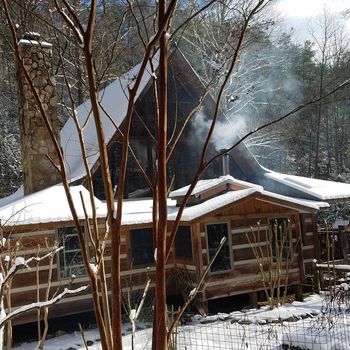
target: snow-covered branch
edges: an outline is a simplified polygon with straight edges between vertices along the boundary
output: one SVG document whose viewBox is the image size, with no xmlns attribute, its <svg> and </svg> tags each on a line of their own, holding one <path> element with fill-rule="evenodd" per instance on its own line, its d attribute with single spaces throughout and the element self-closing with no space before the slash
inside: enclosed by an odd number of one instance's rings
<svg viewBox="0 0 350 350">
<path fill-rule="evenodd" d="M 51 251 L 46 254 L 46 255 L 39 257 L 40 256 L 35 256 L 28 259 L 24 259 L 23 257 L 18 257 L 16 258 L 14 263 L 10 268 L 5 275 L 5 277 L 1 272 L 0 275 L 0 296 L 4 294 L 4 291 L 7 283 L 17 272 L 17 271 L 22 269 L 28 267 L 29 264 L 34 261 L 38 263 L 54 255 L 64 248 L 62 247 L 56 247 Z"/>
<path fill-rule="evenodd" d="M 1 318 L 0 323 L 0 328 L 2 328 L 7 322 L 20 315 L 27 312 L 37 309 L 41 309 L 55 304 L 58 302 L 67 295 L 76 294 L 81 292 L 87 289 L 88 286 L 82 286 L 76 289 L 71 289 L 65 288 L 64 291 L 59 294 L 53 298 L 47 301 L 42 302 L 38 302 L 22 306 L 16 309 L 8 314 L 4 317 Z"/>
<path fill-rule="evenodd" d="M 141 301 L 138 307 L 130 309 L 129 313 L 129 317 L 132 327 L 132 349 L 136 348 L 135 347 L 135 338 L 136 326 L 136 322 L 139 316 L 141 311 L 147 294 L 152 280 L 148 279 L 142 296 Z"/>
</svg>

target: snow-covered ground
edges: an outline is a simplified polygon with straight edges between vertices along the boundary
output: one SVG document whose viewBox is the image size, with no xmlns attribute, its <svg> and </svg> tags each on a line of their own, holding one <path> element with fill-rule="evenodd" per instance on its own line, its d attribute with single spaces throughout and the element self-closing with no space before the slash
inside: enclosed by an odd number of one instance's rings
<svg viewBox="0 0 350 350">
<path fill-rule="evenodd" d="M 306 298 L 304 302 L 294 302 L 273 310 L 269 310 L 265 307 L 243 311 L 238 311 L 227 314 L 222 313 L 209 317 L 193 316 L 189 324 L 181 326 L 177 331 L 177 348 L 189 350 L 238 349 L 249 349 L 253 350 L 262 349 L 282 349 L 282 344 L 289 344 L 295 347 L 283 347 L 283 349 L 341 350 L 350 349 L 350 317 L 344 312 L 326 318 L 321 311 L 324 304 L 324 295 L 313 295 Z M 85 350 L 81 334 L 77 332 L 73 334 L 68 334 L 46 341 L 45 350 Z M 136 349 L 151 349 L 151 329 L 143 329 L 136 332 Z M 98 330 L 87 330 L 84 334 L 90 350 L 100 350 Z M 125 336 L 123 337 L 124 349 L 131 350 L 131 335 L 127 333 L 130 328 L 125 324 Z M 16 348 L 16 350 L 32 350 L 36 348 L 36 343 L 27 343 Z"/>
<path fill-rule="evenodd" d="M 82 337 L 81 333 L 77 330 L 76 332 L 49 339 L 45 343 L 44 350 L 86 350 Z M 89 350 L 101 350 L 99 333 L 97 329 L 93 329 L 91 330 L 84 330 L 84 336 Z M 146 329 L 137 331 L 136 336 L 136 343 L 137 349 L 150 349 L 151 341 L 151 329 Z M 15 350 L 32 350 L 37 349 L 37 342 L 29 342 L 31 343 L 26 343 L 19 346 L 15 347 Z M 129 333 L 123 337 L 123 349 L 128 350 L 132 350 L 131 343 L 131 334 Z"/>
</svg>

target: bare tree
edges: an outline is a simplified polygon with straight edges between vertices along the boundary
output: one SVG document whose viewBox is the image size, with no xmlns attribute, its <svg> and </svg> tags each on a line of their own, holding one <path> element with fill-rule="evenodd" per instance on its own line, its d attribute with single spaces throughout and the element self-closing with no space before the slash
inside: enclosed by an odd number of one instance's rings
<svg viewBox="0 0 350 350">
<path fill-rule="evenodd" d="M 260 231 L 260 224 L 259 222 L 256 232 L 252 227 L 250 232 L 245 234 L 256 258 L 258 267 L 262 280 L 267 300 L 271 309 L 278 307 L 284 304 L 287 292 L 289 273 L 294 261 L 294 257 L 297 248 L 300 244 L 300 238 L 295 238 L 296 242 L 294 242 L 293 236 L 289 220 L 276 220 L 271 221 L 268 230 Z M 283 295 L 280 294 L 283 287 L 284 289 Z"/>
<path fill-rule="evenodd" d="M 9 255 L 6 255 L 6 252 L 10 253 L 7 248 L 6 240 L 3 236 L 1 243 L 1 251 L 4 255 L 0 260 L 0 312 L 1 316 L 0 325 L 0 349 L 3 349 L 4 343 L 4 327 L 10 323 L 13 319 L 33 310 L 39 309 L 44 309 L 46 314 L 49 307 L 60 301 L 62 299 L 67 295 L 80 293 L 87 289 L 88 286 L 83 286 L 73 289 L 71 286 L 74 280 L 75 276 L 72 276 L 69 287 L 60 292 L 55 293 L 51 298 L 48 293 L 43 301 L 39 301 L 13 309 L 10 306 L 6 312 L 5 303 L 5 299 L 8 304 L 8 295 L 10 291 L 12 279 L 14 278 L 19 271 L 30 267 L 33 262 L 37 264 L 46 259 L 52 259 L 62 248 L 55 246 L 49 250 L 47 254 L 40 256 L 36 256 L 26 259 L 20 256 L 13 258 Z M 11 343 L 7 343 L 7 349 L 11 348 Z M 49 288 L 50 281 L 47 287 Z M 45 341 L 43 337 L 42 342 Z"/>
<path fill-rule="evenodd" d="M 53 142 L 58 156 L 58 164 L 54 164 L 56 169 L 60 173 L 79 239 L 84 265 L 88 275 L 92 292 L 94 309 L 101 337 L 102 350 L 122 349 L 121 314 L 122 309 L 120 247 L 123 204 L 129 153 L 134 154 L 130 144 L 130 133 L 131 123 L 134 113 L 134 107 L 143 76 L 148 66 L 153 70 L 155 104 L 156 154 L 155 177 L 147 181 L 153 193 L 153 229 L 155 237 L 156 277 L 155 304 L 154 303 L 153 348 L 162 350 L 166 349 L 171 329 L 167 330 L 166 281 L 166 265 L 186 205 L 195 186 L 210 164 L 224 154 L 219 152 L 210 158 L 208 150 L 214 134 L 216 125 L 225 103 L 225 91 L 236 68 L 242 51 L 247 43 L 252 24 L 267 8 L 269 0 L 238 0 L 232 8 L 236 16 L 235 36 L 233 42 L 228 48 L 229 52 L 221 70 L 215 101 L 215 105 L 195 176 L 179 209 L 176 219 L 170 227 L 167 216 L 167 195 L 171 184 L 167 181 L 167 163 L 176 143 L 193 113 L 186 117 L 184 127 L 180 128 L 180 134 L 174 137 L 175 142 L 168 144 L 168 69 L 169 49 L 174 13 L 179 3 L 175 0 L 168 1 L 162 0 L 155 4 L 151 19 L 153 26 L 152 35 L 142 21 L 135 20 L 135 3 L 128 2 L 128 15 L 136 21 L 134 28 L 143 48 L 142 60 L 137 73 L 125 92 L 128 98 L 127 110 L 121 130 L 116 124 L 116 130 L 121 138 L 121 147 L 119 168 L 118 185 L 115 190 L 112 185 L 108 149 L 102 121 L 102 107 L 98 93 L 104 77 L 108 76 L 108 66 L 113 62 L 113 43 L 110 51 L 111 57 L 106 66 L 98 65 L 95 50 L 96 44 L 96 34 L 100 8 L 96 0 L 92 0 L 83 12 L 67 0 L 54 0 L 51 9 L 55 15 L 55 21 L 47 21 L 39 16 L 38 20 L 49 28 L 55 38 L 64 39 L 75 48 L 81 70 L 84 77 L 81 81 L 91 102 L 91 110 L 85 123 L 80 126 L 75 110 L 76 99 L 70 85 L 65 53 L 65 45 L 59 45 L 60 70 L 66 91 L 66 110 L 74 120 L 78 135 L 86 174 L 86 184 L 90 192 L 89 199 L 93 211 L 91 219 L 85 211 L 88 240 L 84 237 L 70 189 L 69 170 L 59 143 L 54 134 L 50 121 L 30 76 L 27 72 L 18 48 L 18 33 L 11 15 L 11 9 L 7 0 L 2 0 L 2 11 L 10 30 L 15 57 L 35 98 L 39 110 Z M 90 118 L 93 119 L 97 133 L 99 158 L 107 206 L 107 226 L 105 234 L 99 233 L 94 196 L 94 186 L 84 138 L 84 128 Z M 316 99 L 295 108 L 281 117 L 260 126 L 249 132 L 240 140 L 229 147 L 227 153 L 249 136 L 294 114 L 308 105 L 316 103 L 321 99 Z M 108 234 L 111 238 L 111 299 L 108 298 L 108 294 L 104 262 L 105 242 Z M 157 73 L 152 64 L 152 58 L 155 51 L 159 52 L 159 63 Z M 125 17 L 122 14 L 115 38 L 125 37 L 121 34 Z M 208 4 L 201 7 L 183 23 L 186 23 L 208 8 Z M 88 258 L 88 245 L 92 245 L 93 259 Z M 349 82 L 345 82 L 331 92 L 337 91 Z M 62 32 L 61 26 L 66 28 L 67 32 Z M 99 297 L 99 290 L 102 294 L 102 302 Z M 331 94 L 326 92 L 322 98 Z M 178 28 L 186 27 L 181 23 Z M 111 312 L 109 306 L 109 300 L 111 300 Z M 171 237 L 166 237 L 169 230 Z M 205 91 L 204 98 L 209 91 Z M 82 198 L 82 205 L 86 204 Z"/>
</svg>

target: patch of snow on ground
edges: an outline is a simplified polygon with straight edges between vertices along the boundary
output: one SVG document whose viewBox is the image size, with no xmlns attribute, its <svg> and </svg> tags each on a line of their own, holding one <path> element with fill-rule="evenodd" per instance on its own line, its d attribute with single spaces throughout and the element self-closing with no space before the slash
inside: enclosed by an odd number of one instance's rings
<svg viewBox="0 0 350 350">
<path fill-rule="evenodd" d="M 341 350 L 350 349 L 350 317 L 345 314 L 336 316 L 331 321 L 324 318 L 321 311 L 324 304 L 324 294 L 319 295 L 312 295 L 303 302 L 294 302 L 273 310 L 269 310 L 265 307 L 228 313 L 220 313 L 214 316 L 202 317 L 198 315 L 193 316 L 190 323 L 179 327 L 176 331 L 178 349 L 195 350 L 229 349 L 241 350 L 246 349 L 255 350 L 282 349 L 282 344 L 287 344 L 291 347 L 284 345 L 283 349 Z M 45 344 L 45 350 L 85 350 L 80 333 L 77 332 L 48 340 Z M 152 329 L 137 330 L 135 350 L 151 349 Z M 84 333 L 89 345 L 88 350 L 100 350 L 99 335 L 97 330 L 89 330 Z M 123 341 L 124 349 L 131 350 L 131 325 L 124 325 L 124 334 Z M 14 350 L 31 350 L 36 349 L 36 342 L 20 345 Z"/>
</svg>

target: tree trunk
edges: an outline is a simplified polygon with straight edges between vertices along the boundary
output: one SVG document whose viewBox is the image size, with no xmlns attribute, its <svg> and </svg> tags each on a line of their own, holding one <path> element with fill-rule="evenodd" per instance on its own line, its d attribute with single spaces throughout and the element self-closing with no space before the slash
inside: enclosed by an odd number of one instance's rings
<svg viewBox="0 0 350 350">
<path fill-rule="evenodd" d="M 157 350 L 163 350 L 167 349 L 167 318 L 166 295 L 166 243 L 167 221 L 167 183 L 166 172 L 167 156 L 166 152 L 167 142 L 167 90 L 168 68 L 168 41 L 167 34 L 165 29 L 160 38 L 160 53 L 159 72 L 158 101 L 159 112 L 158 133 L 158 145 L 157 149 L 158 169 L 157 183 L 158 205 L 158 225 L 156 241 L 156 281 L 155 310 L 156 310 L 154 327 L 156 336 L 155 338 Z M 165 0 L 159 1 L 159 16 L 158 20 L 160 28 L 164 27 L 166 4 Z"/>
<path fill-rule="evenodd" d="M 318 179 L 319 173 L 319 159 L 320 139 L 320 133 L 322 114 L 322 99 L 319 103 L 318 108 L 317 120 L 316 125 L 316 137 L 315 156 L 315 160 L 314 177 Z M 323 85 L 324 65 L 324 52 L 323 54 L 320 75 L 319 98 L 320 97 L 322 97 L 323 93 Z"/>
</svg>

